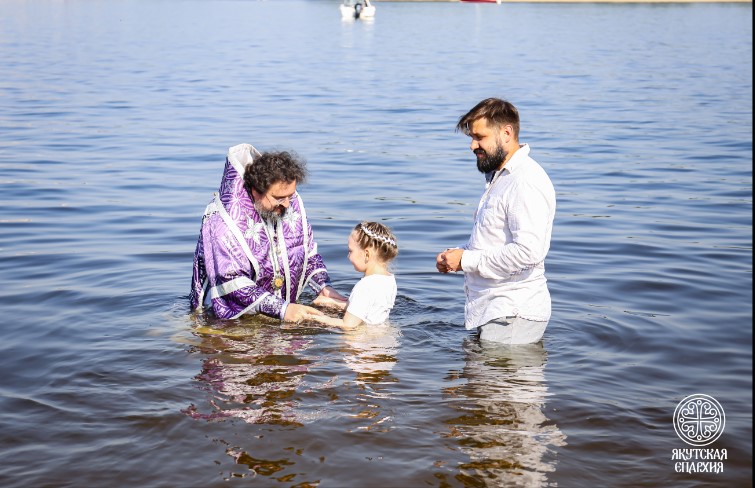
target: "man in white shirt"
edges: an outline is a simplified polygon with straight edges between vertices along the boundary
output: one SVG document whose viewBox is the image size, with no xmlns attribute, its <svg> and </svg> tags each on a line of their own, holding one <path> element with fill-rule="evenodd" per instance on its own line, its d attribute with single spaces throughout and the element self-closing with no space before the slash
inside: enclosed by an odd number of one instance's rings
<svg viewBox="0 0 755 488">
<path fill-rule="evenodd" d="M 440 273 L 463 271 L 465 278 L 465 327 L 478 330 L 481 339 L 510 344 L 534 343 L 541 340 L 551 314 L 551 302 L 544 272 L 544 261 L 549 249 L 556 206 L 555 190 L 544 169 L 529 156 L 530 147 L 518 141 L 520 124 L 518 110 L 506 100 L 490 98 L 480 102 L 459 120 L 456 128 L 471 137 L 471 149 L 477 157 L 477 168 L 486 176 L 486 187 L 476 211 L 470 240 L 463 248 L 447 249 L 436 256 L 436 267 Z"/>
</svg>

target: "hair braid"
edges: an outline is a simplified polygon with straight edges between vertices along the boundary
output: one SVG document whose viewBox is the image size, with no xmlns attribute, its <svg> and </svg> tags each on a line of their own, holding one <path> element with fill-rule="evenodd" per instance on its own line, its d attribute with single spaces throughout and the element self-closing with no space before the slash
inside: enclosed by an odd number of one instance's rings
<svg viewBox="0 0 755 488">
<path fill-rule="evenodd" d="M 388 227 L 380 223 L 364 221 L 355 226 L 354 231 L 356 234 L 356 241 L 362 249 L 372 248 L 376 249 L 380 258 L 385 261 L 389 261 L 395 258 L 398 253 L 398 247 L 396 237 Z"/>
</svg>

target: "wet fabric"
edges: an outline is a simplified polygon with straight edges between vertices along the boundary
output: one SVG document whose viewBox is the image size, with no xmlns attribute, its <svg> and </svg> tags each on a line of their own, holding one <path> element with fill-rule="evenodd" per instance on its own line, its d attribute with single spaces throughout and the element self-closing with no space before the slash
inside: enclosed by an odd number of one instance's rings
<svg viewBox="0 0 755 488">
<path fill-rule="evenodd" d="M 534 344 L 541 340 L 549 321 L 534 321 L 525 319 L 521 317 L 507 317 L 497 319 L 489 322 L 479 327 L 478 332 L 481 340 L 513 345 L 526 344 Z"/>
<path fill-rule="evenodd" d="M 374 325 L 381 324 L 388 320 L 389 314 L 394 305 L 397 292 L 397 287 L 394 275 L 387 275 L 373 274 L 362 278 L 353 288 L 349 297 L 346 311 L 359 318 L 367 324 Z"/>
<path fill-rule="evenodd" d="M 556 196 L 552 183 L 543 168 L 529 156 L 530 147 L 525 143 L 514 154 L 501 171 L 488 180 L 485 191 L 481 197 L 475 217 L 472 232 L 462 257 L 461 264 L 465 279 L 466 302 L 465 307 L 465 327 L 472 330 L 499 317 L 517 316 L 533 321 L 548 322 L 551 314 L 551 300 L 547 285 L 544 262 L 549 249 L 556 208 Z"/>
<path fill-rule="evenodd" d="M 205 211 L 195 252 L 190 299 L 192 309 L 200 308 L 209 300 L 216 316 L 225 319 L 260 313 L 282 320 L 288 303 L 296 302 L 307 284 L 317 293 L 331 280 L 317 248 L 301 197 L 296 191 L 284 216 L 274 224 L 267 223 L 258 214 L 250 197 L 243 184 L 244 168 L 261 154 L 250 144 L 240 144 L 229 149 L 219 190 Z M 273 283 L 276 275 L 283 276 L 282 286 L 277 290 Z"/>
</svg>

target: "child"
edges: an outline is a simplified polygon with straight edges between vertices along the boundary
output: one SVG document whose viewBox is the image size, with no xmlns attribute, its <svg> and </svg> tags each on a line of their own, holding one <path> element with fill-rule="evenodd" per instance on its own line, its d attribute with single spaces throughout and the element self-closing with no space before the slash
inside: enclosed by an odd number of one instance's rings
<svg viewBox="0 0 755 488">
<path fill-rule="evenodd" d="M 339 308 L 346 310 L 342 319 L 327 316 L 309 315 L 309 319 L 328 325 L 353 328 L 362 324 L 377 325 L 385 322 L 394 304 L 397 291 L 395 276 L 388 271 L 388 264 L 398 253 L 396 238 L 387 226 L 374 222 L 360 222 L 352 231 L 348 240 L 349 259 L 356 271 L 363 272 L 364 276 L 353 288 L 348 300 L 340 303 Z"/>
</svg>

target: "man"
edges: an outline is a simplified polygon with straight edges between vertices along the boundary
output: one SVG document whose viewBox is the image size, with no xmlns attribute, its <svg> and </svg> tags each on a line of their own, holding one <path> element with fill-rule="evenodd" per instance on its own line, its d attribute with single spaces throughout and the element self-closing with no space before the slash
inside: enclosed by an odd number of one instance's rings
<svg viewBox="0 0 755 488">
<path fill-rule="evenodd" d="M 314 303 L 320 305 L 330 305 L 335 300 L 346 300 L 332 288 L 326 268 L 320 255 L 301 199 L 297 192 L 297 184 L 303 182 L 306 174 L 304 164 L 288 152 L 259 152 L 250 144 L 240 144 L 229 149 L 219 192 L 206 208 L 196 249 L 190 299 L 192 309 L 200 308 L 209 300 L 216 316 L 225 319 L 236 318 L 244 314 L 262 314 L 289 322 L 298 322 L 308 314 L 323 315 L 318 309 L 296 303 L 304 286 L 308 285 L 319 294 Z"/>
<path fill-rule="evenodd" d="M 480 102 L 459 120 L 456 128 L 471 137 L 471 149 L 477 157 L 477 168 L 486 176 L 486 188 L 479 203 L 469 241 L 463 248 L 447 249 L 437 255 L 436 266 L 439 272 L 464 271 L 466 293 L 465 327 L 478 330 L 481 339 L 511 344 L 534 343 L 541 339 L 551 315 L 551 302 L 544 272 L 544 261 L 549 248 L 556 206 L 555 191 L 549 178 L 541 166 L 529 156 L 530 146 L 518 142 L 520 123 L 518 111 L 512 104 L 504 100 L 490 98 Z"/>
</svg>

